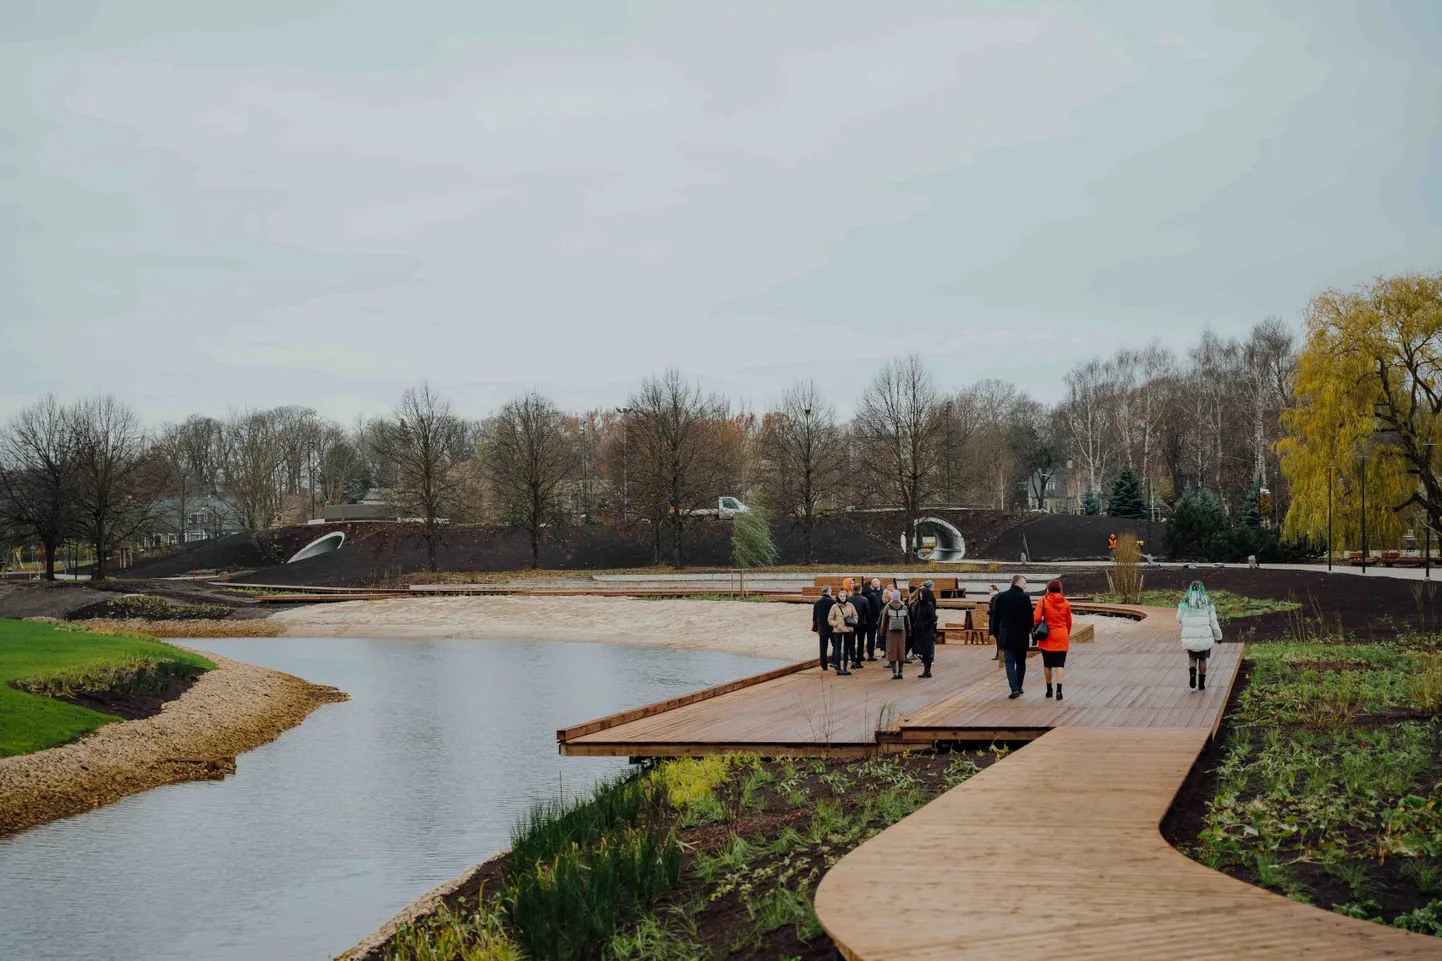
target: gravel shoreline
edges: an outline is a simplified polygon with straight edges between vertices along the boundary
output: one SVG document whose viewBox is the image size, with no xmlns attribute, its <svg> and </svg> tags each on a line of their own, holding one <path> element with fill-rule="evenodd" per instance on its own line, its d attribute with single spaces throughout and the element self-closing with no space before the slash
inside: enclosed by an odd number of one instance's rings
<svg viewBox="0 0 1442 961">
<path fill-rule="evenodd" d="M 217 668 L 202 675 L 188 691 L 151 718 L 108 724 L 75 743 L 15 757 L 0 758 L 0 837 L 80 812 L 162 785 L 202 779 L 218 779 L 235 772 L 235 757 L 268 742 L 299 723 L 320 705 L 348 699 L 343 692 L 269 669 L 202 652 L 217 664 Z"/>
</svg>

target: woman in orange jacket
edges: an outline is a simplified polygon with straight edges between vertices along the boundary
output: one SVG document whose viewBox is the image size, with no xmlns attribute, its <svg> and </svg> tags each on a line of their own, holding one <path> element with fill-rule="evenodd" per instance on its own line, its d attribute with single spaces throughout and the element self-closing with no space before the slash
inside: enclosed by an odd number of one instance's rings
<svg viewBox="0 0 1442 961">
<path fill-rule="evenodd" d="M 1047 698 L 1053 698 L 1053 673 L 1055 673 L 1055 700 L 1063 700 L 1062 685 L 1072 623 L 1072 613 L 1069 603 L 1063 595 L 1061 581 L 1054 579 L 1048 583 L 1046 592 L 1036 607 L 1033 624 L 1040 624 L 1044 619 L 1048 627 L 1048 635 L 1038 642 L 1043 661 Z"/>
</svg>

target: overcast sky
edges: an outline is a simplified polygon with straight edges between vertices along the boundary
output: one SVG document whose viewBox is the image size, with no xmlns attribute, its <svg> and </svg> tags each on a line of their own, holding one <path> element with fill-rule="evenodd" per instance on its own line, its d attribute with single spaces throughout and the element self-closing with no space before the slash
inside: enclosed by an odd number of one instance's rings
<svg viewBox="0 0 1442 961">
<path fill-rule="evenodd" d="M 246 0 L 0 0 L 0 415 L 43 395 L 116 391 L 152 422 L 249 406 L 303 403 L 339 419 L 387 410 L 404 387 L 425 377 L 474 417 L 530 386 L 571 407 L 620 404 L 643 376 L 676 364 L 709 387 L 763 408 L 792 380 L 812 376 L 844 411 L 887 355 L 921 349 L 946 388 L 997 375 L 1053 400 L 1072 361 L 1155 336 L 1181 349 L 1207 327 L 1234 336 L 1270 313 L 1294 322 L 1311 294 L 1387 272 L 1442 269 L 1442 2 L 1273 2 L 882 3 L 876 2 L 694 3 Z"/>
</svg>

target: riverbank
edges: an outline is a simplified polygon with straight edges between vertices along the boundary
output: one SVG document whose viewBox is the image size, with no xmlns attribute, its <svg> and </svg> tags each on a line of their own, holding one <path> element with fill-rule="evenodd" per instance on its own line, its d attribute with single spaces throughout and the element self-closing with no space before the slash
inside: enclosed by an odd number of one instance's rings
<svg viewBox="0 0 1442 961">
<path fill-rule="evenodd" d="M 829 961 L 835 952 L 816 921 L 811 899 L 820 876 L 845 853 L 1007 754 L 1005 748 L 950 754 L 907 754 L 864 760 L 781 759 L 770 761 L 740 756 L 669 761 L 641 777 L 601 785 L 590 799 L 573 805 L 540 804 L 513 833 L 512 848 L 419 899 L 369 939 L 339 956 L 338 961 L 450 961 L 463 957 L 513 957 L 525 949 L 531 957 L 645 959 L 758 961 L 779 958 Z M 606 905 L 594 914 L 573 910 L 577 903 Z"/>
<path fill-rule="evenodd" d="M 186 692 L 150 718 L 107 724 L 78 742 L 14 757 L 0 758 L 0 836 L 72 815 L 160 785 L 203 779 L 217 779 L 234 772 L 236 756 L 266 743 L 300 722 L 320 705 L 346 699 L 345 693 L 272 670 L 220 657 L 211 657 L 217 668 L 202 674 Z"/>
</svg>

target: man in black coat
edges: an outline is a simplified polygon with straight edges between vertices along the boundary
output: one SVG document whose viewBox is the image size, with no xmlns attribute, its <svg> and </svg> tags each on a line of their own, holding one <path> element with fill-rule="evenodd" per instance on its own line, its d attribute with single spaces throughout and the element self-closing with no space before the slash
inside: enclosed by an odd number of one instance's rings
<svg viewBox="0 0 1442 961">
<path fill-rule="evenodd" d="M 992 659 L 999 660 L 1002 655 L 1002 647 L 996 630 L 996 600 L 1000 593 L 995 585 L 990 585 L 988 601 L 988 632 L 996 641 L 996 653 Z"/>
<path fill-rule="evenodd" d="M 870 600 L 862 590 L 851 593 L 849 599 L 857 613 L 857 625 L 852 636 L 852 643 L 851 660 L 854 668 L 863 668 L 863 648 L 870 624 L 876 613 L 871 607 Z"/>
<path fill-rule="evenodd" d="M 923 666 L 922 678 L 933 677 L 931 667 L 934 659 L 935 643 L 935 635 L 938 624 L 936 599 L 933 593 L 934 581 L 928 580 L 923 583 L 915 605 L 915 626 L 913 640 L 913 650 L 921 659 Z"/>
<path fill-rule="evenodd" d="M 832 634 L 829 622 L 829 612 L 836 602 L 831 593 L 831 586 L 823 586 L 821 596 L 813 605 L 813 632 L 818 634 L 820 649 L 820 663 L 822 671 L 828 669 L 828 654 Z"/>
<path fill-rule="evenodd" d="M 1013 577 L 1010 589 L 999 594 L 994 601 L 994 616 L 992 622 L 999 644 L 1002 648 L 1008 682 L 1011 690 L 1009 697 L 1013 699 L 1021 697 L 1026 666 L 1025 659 L 1030 646 L 1034 612 L 1031 599 L 1026 592 L 1026 578 L 1019 574 Z"/>
<path fill-rule="evenodd" d="M 881 596 L 882 594 L 880 578 L 873 578 L 869 584 L 863 590 L 871 610 L 871 615 L 868 625 L 866 643 L 868 661 L 876 661 L 875 652 L 880 625 L 882 604 Z"/>
</svg>

